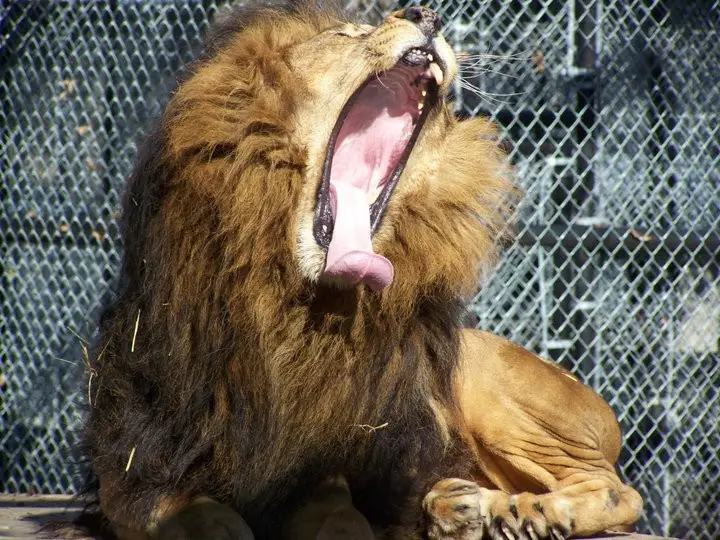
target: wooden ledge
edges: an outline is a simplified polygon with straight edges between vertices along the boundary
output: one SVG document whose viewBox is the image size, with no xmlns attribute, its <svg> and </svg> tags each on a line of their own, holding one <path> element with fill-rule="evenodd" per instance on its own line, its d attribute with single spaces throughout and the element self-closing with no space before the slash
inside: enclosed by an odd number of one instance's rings
<svg viewBox="0 0 720 540">
<path fill-rule="evenodd" d="M 636 533 L 607 533 L 590 537 L 586 537 L 576 540 L 678 540 L 670 538 L 654 536 Z"/>
<path fill-rule="evenodd" d="M 22 538 L 46 538 L 52 536 L 39 536 L 38 531 L 43 527 L 55 522 L 72 522 L 80 513 L 82 506 L 72 496 L 40 495 L 35 496 L 29 495 L 0 495 L 0 540 Z M 76 535 L 74 540 L 81 540 L 82 536 Z"/>
<path fill-rule="evenodd" d="M 23 538 L 37 538 L 38 529 L 53 522 L 69 522 L 79 515 L 82 507 L 72 496 L 50 495 L 0 495 L 0 540 Z M 673 540 L 660 537 L 634 533 L 607 533 L 583 540 Z M 81 540 L 81 536 L 74 536 L 75 540 Z"/>
</svg>

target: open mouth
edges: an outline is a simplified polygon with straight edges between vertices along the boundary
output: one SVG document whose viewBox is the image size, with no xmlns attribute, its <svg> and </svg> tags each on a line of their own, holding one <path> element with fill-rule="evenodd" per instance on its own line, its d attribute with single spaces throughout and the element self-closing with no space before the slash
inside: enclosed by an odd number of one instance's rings
<svg viewBox="0 0 720 540">
<path fill-rule="evenodd" d="M 328 250 L 324 275 L 352 284 L 363 282 L 376 290 L 386 287 L 393 279 L 392 264 L 385 258 L 373 252 L 371 240 L 377 229 L 427 116 L 438 101 L 438 90 L 443 80 L 443 70 L 435 59 L 436 54 L 428 49 L 413 48 L 407 52 L 393 68 L 380 74 L 371 76 L 350 98 L 342 110 L 329 139 L 322 180 L 318 192 L 313 227 L 314 236 L 318 244 Z"/>
</svg>

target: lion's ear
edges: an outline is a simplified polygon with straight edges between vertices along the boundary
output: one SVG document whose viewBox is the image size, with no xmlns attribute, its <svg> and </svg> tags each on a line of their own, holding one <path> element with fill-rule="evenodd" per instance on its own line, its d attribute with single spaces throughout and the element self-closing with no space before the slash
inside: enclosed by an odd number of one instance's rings
<svg viewBox="0 0 720 540">
<path fill-rule="evenodd" d="M 207 33 L 200 58 L 207 59 L 212 57 L 225 47 L 244 29 L 255 22 L 265 19 L 296 17 L 302 20 L 319 22 L 321 27 L 326 25 L 327 21 L 345 21 L 350 22 L 355 20 L 354 10 L 346 8 L 340 0 L 252 0 L 222 8 L 215 14 L 213 21 Z"/>
<path fill-rule="evenodd" d="M 252 23 L 260 19 L 280 15 L 299 15 L 303 13 L 318 13 L 333 14 L 342 20 L 344 11 L 340 2 L 332 1 L 288 0 L 270 0 L 263 1 L 253 0 L 222 8 L 216 13 L 205 39 L 202 54 L 202 58 L 210 58 L 230 43 L 235 36 Z"/>
<path fill-rule="evenodd" d="M 222 49 L 226 47 L 238 33 L 255 19 L 261 15 L 264 10 L 259 2 L 250 2 L 237 5 L 223 7 L 217 12 L 205 38 L 202 53 L 202 57 L 209 58 L 215 55 Z"/>
</svg>

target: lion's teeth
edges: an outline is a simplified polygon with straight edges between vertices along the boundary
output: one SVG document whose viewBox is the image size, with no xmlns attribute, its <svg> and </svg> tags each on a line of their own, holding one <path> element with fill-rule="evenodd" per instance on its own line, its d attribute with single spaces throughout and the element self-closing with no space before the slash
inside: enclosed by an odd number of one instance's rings
<svg viewBox="0 0 720 540">
<path fill-rule="evenodd" d="M 372 204 L 376 201 L 380 194 L 382 190 L 383 189 L 379 186 L 367 192 L 367 199 L 368 206 Z"/>
<path fill-rule="evenodd" d="M 426 58 L 430 61 L 433 61 L 434 58 L 432 54 L 428 52 L 418 48 L 414 48 L 410 50 L 410 53 L 418 55 L 420 55 Z"/>
<path fill-rule="evenodd" d="M 427 91 L 426 90 L 422 90 L 421 93 L 421 94 L 424 98 L 427 94 Z"/>
<path fill-rule="evenodd" d="M 432 62 L 429 67 L 429 70 L 432 76 L 435 80 L 438 85 L 441 86 L 444 79 L 444 76 L 442 70 L 438 64 L 434 62 Z"/>
<path fill-rule="evenodd" d="M 421 111 L 423 109 L 424 105 L 424 103 L 423 102 L 419 102 L 418 105 L 418 110 Z"/>
</svg>

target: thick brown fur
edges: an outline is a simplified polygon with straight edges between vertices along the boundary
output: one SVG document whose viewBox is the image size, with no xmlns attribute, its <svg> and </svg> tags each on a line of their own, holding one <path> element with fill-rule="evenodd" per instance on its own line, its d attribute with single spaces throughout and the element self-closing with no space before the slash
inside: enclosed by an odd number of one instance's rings
<svg viewBox="0 0 720 540">
<path fill-rule="evenodd" d="M 439 174 L 447 178 L 436 191 L 428 184 L 404 195 L 401 208 L 390 205 L 385 220 L 393 226 L 384 254 L 393 261 L 398 279 L 381 295 L 362 288 L 341 291 L 314 283 L 301 273 L 297 259 L 297 222 L 304 188 L 316 186 L 320 178 L 307 178 L 307 147 L 294 134 L 304 103 L 312 98 L 313 71 L 300 76 L 289 67 L 291 48 L 342 22 L 324 12 L 301 9 L 297 11 L 263 11 L 239 18 L 242 28 L 225 21 L 225 37 L 178 90 L 167 109 L 158 132 L 146 143 L 130 183 L 123 216 L 125 254 L 119 297 L 104 315 L 91 391 L 94 398 L 87 427 L 93 469 L 98 476 L 101 506 L 108 519 L 130 529 L 144 530 L 163 501 L 207 495 L 233 504 L 262 537 L 263 517 L 293 505 L 294 498 L 329 474 L 344 473 L 375 525 L 391 526 L 402 514 L 396 505 L 410 494 L 419 496 L 430 480 L 409 475 L 409 471 L 435 470 L 447 444 L 436 422 L 436 407 L 452 408 L 451 377 L 458 358 L 461 295 L 471 292 L 481 266 L 493 258 L 497 234 L 503 226 L 503 199 L 513 190 L 503 177 L 503 164 L 484 120 L 458 124 L 443 106 L 428 123 L 447 133 Z M 388 425 L 368 435 L 366 426 Z"/>
<path fill-rule="evenodd" d="M 394 264 L 396 280 L 381 293 L 361 287 L 339 289 L 318 279 L 318 247 L 306 243 L 327 138 L 343 103 L 369 74 L 390 68 L 396 60 L 384 49 L 416 31 L 409 22 L 392 16 L 376 30 L 348 23 L 336 14 L 307 7 L 278 6 L 271 10 L 239 11 L 223 20 L 202 58 L 172 98 L 158 129 L 144 144 L 129 185 L 123 216 L 125 253 L 118 298 L 105 312 L 91 374 L 87 443 L 103 512 L 120 536 L 133 537 L 155 529 L 166 518 L 206 497 L 231 507 L 246 519 L 257 538 L 277 538 L 278 528 L 326 477 L 346 477 L 355 506 L 367 517 L 377 534 L 395 538 L 420 537 L 423 526 L 421 501 L 434 482 L 448 476 L 473 477 L 478 451 L 468 441 L 457 392 L 462 342 L 460 323 L 463 301 L 475 288 L 479 272 L 494 259 L 496 245 L 506 232 L 507 205 L 515 196 L 489 123 L 481 119 L 457 121 L 443 102 L 431 112 L 373 242 L 376 248 Z M 442 94 L 454 74 L 450 65 Z"/>
</svg>

